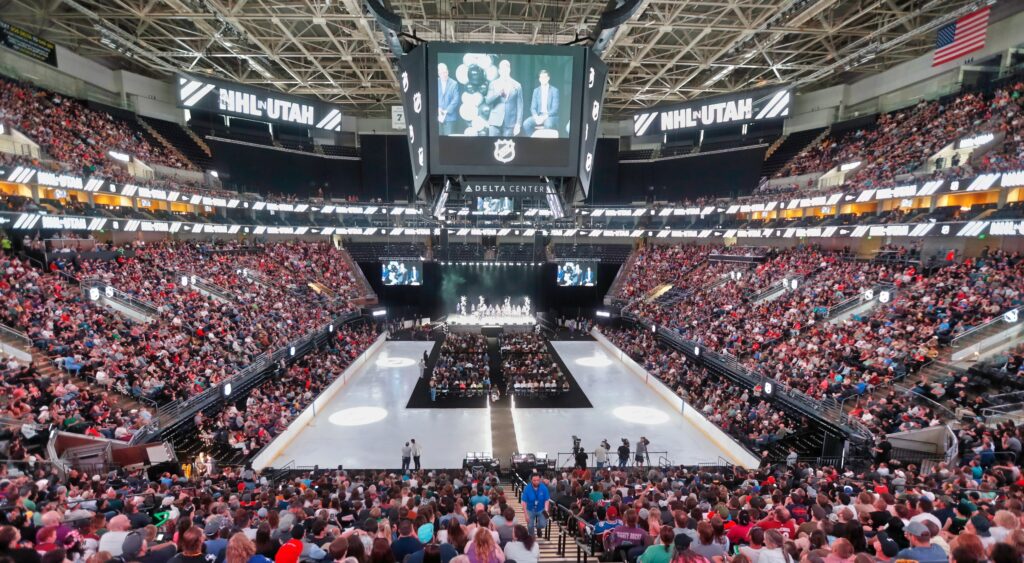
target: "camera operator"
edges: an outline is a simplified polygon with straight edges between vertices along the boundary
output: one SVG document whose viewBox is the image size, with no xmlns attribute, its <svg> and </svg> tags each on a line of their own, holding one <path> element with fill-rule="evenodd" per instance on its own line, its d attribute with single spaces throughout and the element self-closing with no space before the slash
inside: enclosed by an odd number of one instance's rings
<svg viewBox="0 0 1024 563">
<path fill-rule="evenodd" d="M 596 466 L 598 470 L 603 469 L 608 463 L 608 457 L 610 449 L 610 445 L 606 439 L 604 439 L 595 450 L 593 455 L 594 455 Z"/>
<path fill-rule="evenodd" d="M 635 458 L 636 466 L 639 467 L 650 466 L 648 451 L 649 440 L 642 435 L 638 442 L 635 453 Z"/>
<path fill-rule="evenodd" d="M 574 449 L 575 468 L 580 469 L 586 470 L 588 466 L 588 454 L 582 447 L 578 447 Z"/>
</svg>

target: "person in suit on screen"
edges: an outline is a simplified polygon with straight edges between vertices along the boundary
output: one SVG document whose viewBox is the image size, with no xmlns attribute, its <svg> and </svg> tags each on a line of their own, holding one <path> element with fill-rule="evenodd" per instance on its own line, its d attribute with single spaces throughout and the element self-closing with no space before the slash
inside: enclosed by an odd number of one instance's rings
<svg viewBox="0 0 1024 563">
<path fill-rule="evenodd" d="M 547 129 L 556 130 L 558 125 L 559 99 L 559 88 L 549 84 L 550 76 L 546 68 L 539 71 L 538 80 L 539 84 L 533 91 L 530 109 L 531 115 L 527 117 L 523 125 L 526 136 L 532 136 L 537 129 Z"/>
<path fill-rule="evenodd" d="M 443 137 L 453 134 L 455 124 L 458 118 L 458 109 L 460 98 L 458 82 L 451 78 L 446 64 L 440 63 L 437 68 L 438 72 L 438 112 L 439 132 Z"/>
<path fill-rule="evenodd" d="M 508 60 L 501 60 L 498 67 L 499 76 L 490 83 L 485 101 L 491 108 L 488 119 L 489 131 L 489 136 L 500 136 L 505 137 L 519 135 L 523 119 L 523 100 L 521 84 L 511 77 L 511 66 Z"/>
</svg>

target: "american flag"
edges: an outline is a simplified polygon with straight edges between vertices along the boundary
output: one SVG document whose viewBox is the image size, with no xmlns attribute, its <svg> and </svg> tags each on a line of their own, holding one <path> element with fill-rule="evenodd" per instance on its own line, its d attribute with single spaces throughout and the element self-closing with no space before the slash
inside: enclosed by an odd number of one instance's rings
<svg viewBox="0 0 1024 563">
<path fill-rule="evenodd" d="M 983 48 L 985 44 L 985 40 L 991 7 L 985 7 L 977 11 L 961 17 L 955 22 L 947 25 L 938 30 L 936 41 L 936 48 L 933 58 L 932 67 L 937 66 L 956 59 Z"/>
</svg>

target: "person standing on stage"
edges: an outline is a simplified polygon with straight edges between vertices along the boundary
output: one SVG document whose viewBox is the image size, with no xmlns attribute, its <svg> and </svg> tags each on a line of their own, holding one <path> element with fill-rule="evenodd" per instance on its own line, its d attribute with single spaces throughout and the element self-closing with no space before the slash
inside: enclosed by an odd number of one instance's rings
<svg viewBox="0 0 1024 563">
<path fill-rule="evenodd" d="M 597 469 L 602 469 L 607 465 L 610 446 L 606 440 L 602 440 L 598 447 L 593 451 Z"/>
<path fill-rule="evenodd" d="M 412 448 L 409 442 L 406 442 L 401 450 L 402 468 L 403 473 L 408 471 L 410 464 L 412 453 Z"/>
<path fill-rule="evenodd" d="M 415 439 L 411 439 L 412 454 L 415 470 L 418 471 L 421 469 L 421 454 L 422 450 L 420 445 L 416 441 Z"/>
<path fill-rule="evenodd" d="M 629 443 L 627 439 L 623 438 L 621 445 L 617 448 L 618 458 L 618 468 L 626 468 L 629 460 L 630 450 Z"/>
</svg>

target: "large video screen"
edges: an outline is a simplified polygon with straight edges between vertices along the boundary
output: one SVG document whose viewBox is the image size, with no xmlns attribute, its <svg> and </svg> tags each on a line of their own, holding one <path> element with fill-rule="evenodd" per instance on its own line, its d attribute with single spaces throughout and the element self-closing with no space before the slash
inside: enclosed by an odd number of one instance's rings
<svg viewBox="0 0 1024 563">
<path fill-rule="evenodd" d="M 506 213 L 511 213 L 514 209 L 514 204 L 512 198 L 508 197 L 477 197 L 477 211 L 485 213 L 497 214 Z"/>
<path fill-rule="evenodd" d="M 422 261 L 414 260 L 390 260 L 381 263 L 381 279 L 384 286 L 400 286 L 404 285 L 417 286 L 421 285 L 423 280 L 423 265 Z"/>
<path fill-rule="evenodd" d="M 579 122 L 584 49 L 575 47 L 482 44 L 455 44 L 433 43 L 429 45 L 428 70 L 431 97 L 430 106 L 432 150 L 430 154 L 434 171 L 443 174 L 492 174 L 496 173 L 552 175 L 574 175 L 578 157 Z"/>
<path fill-rule="evenodd" d="M 561 287 L 592 287 L 596 285 L 597 279 L 597 263 L 564 262 L 558 265 L 557 272 L 557 285 Z"/>
</svg>

